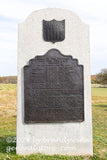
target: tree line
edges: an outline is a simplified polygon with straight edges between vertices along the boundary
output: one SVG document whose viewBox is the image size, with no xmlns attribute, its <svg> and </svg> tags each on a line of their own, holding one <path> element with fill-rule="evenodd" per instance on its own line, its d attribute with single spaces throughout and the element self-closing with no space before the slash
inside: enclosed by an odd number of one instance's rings
<svg viewBox="0 0 107 160">
<path fill-rule="evenodd" d="M 5 77 L 0 77 L 0 83 L 8 84 L 9 83 L 16 84 L 17 82 L 17 76 L 3 76 Z"/>
<path fill-rule="evenodd" d="M 91 78 L 91 83 L 94 84 L 107 84 L 107 69 L 105 68 L 106 69 L 102 69 L 101 72 L 95 75 L 92 75 Z"/>
<path fill-rule="evenodd" d="M 91 83 L 94 84 L 107 84 L 107 69 L 102 69 L 101 72 L 95 75 L 91 75 Z M 0 77 L 0 83 L 8 84 L 9 83 L 16 84 L 17 82 L 17 76 L 3 76 L 5 77 Z"/>
</svg>

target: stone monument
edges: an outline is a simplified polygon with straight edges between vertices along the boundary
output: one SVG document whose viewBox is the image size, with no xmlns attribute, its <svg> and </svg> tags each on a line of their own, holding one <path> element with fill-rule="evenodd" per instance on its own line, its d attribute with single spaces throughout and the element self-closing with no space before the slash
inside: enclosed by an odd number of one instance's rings
<svg viewBox="0 0 107 160">
<path fill-rule="evenodd" d="M 23 23 L 19 24 L 18 41 L 18 89 L 17 124 L 17 146 L 16 148 L 17 154 L 25 154 L 40 153 L 47 154 L 78 155 L 93 155 L 92 134 L 92 124 L 91 101 L 90 69 L 90 58 L 89 35 L 89 26 L 81 21 L 77 15 L 70 11 L 59 9 L 49 8 L 51 9 L 44 9 L 37 11 L 33 12 Z"/>
</svg>

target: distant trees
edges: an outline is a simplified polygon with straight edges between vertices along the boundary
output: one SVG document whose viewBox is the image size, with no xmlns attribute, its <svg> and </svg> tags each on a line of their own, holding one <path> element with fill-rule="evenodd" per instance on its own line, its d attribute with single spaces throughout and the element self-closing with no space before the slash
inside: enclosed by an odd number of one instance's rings
<svg viewBox="0 0 107 160">
<path fill-rule="evenodd" d="M 101 72 L 95 75 L 92 75 L 91 78 L 91 83 L 94 84 L 107 84 L 107 69 L 105 68 L 106 69 L 102 69 Z"/>
<path fill-rule="evenodd" d="M 91 83 L 94 84 L 101 84 L 106 85 L 107 83 L 107 68 L 103 69 L 102 68 L 101 72 L 95 75 L 91 75 Z M 17 82 L 17 76 L 6 76 L 4 77 L 0 77 L 0 83 L 5 83 L 6 84 L 11 83 L 16 84 Z"/>
<path fill-rule="evenodd" d="M 4 77 L 0 77 L 0 83 L 5 83 L 6 84 L 11 83 L 16 84 L 17 82 L 17 76 L 6 76 Z"/>
<path fill-rule="evenodd" d="M 107 69 L 102 69 L 100 73 L 98 75 L 97 73 L 97 78 L 101 84 L 107 84 Z"/>
<path fill-rule="evenodd" d="M 96 79 L 96 75 L 91 75 L 91 83 L 93 84 L 97 83 Z"/>
</svg>

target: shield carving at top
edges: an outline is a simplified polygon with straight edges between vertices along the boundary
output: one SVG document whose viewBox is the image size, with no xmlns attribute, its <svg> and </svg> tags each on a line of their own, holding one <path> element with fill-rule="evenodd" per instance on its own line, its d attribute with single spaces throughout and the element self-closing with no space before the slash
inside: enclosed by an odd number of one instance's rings
<svg viewBox="0 0 107 160">
<path fill-rule="evenodd" d="M 58 21 L 54 19 L 50 21 L 43 20 L 43 36 L 44 40 L 50 42 L 54 42 L 52 43 L 63 41 L 65 38 L 65 20 L 59 21 Z"/>
</svg>

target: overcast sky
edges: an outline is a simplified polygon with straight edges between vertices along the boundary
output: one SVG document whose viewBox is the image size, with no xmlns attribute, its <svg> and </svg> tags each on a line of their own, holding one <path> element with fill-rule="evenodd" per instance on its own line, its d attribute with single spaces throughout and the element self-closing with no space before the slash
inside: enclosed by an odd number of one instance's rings
<svg viewBox="0 0 107 160">
<path fill-rule="evenodd" d="M 51 7 L 52 8 L 62 8 L 71 10 L 80 16 L 81 19 L 86 23 L 90 25 L 90 40 L 91 62 L 91 74 L 95 74 L 99 72 L 102 68 L 107 68 L 107 0 L 0 0 L 0 76 L 12 75 L 16 75 L 17 73 L 17 29 L 18 23 L 19 23 L 23 22 L 30 13 L 35 10 Z"/>
</svg>

